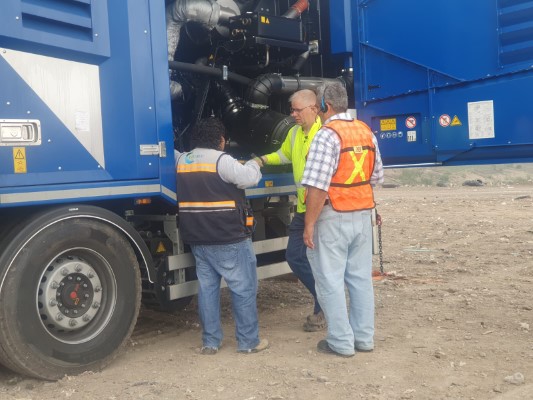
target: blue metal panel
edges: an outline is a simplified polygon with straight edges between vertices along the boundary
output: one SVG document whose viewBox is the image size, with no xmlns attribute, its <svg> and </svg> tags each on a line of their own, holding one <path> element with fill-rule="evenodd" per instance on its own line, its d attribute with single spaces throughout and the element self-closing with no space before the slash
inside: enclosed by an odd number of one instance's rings
<svg viewBox="0 0 533 400">
<path fill-rule="evenodd" d="M 0 145 L 0 194 L 19 193 L 50 192 L 60 184 L 79 185 L 84 188 L 109 186 L 130 187 L 142 180 L 160 185 L 157 194 L 175 204 L 175 176 L 173 154 L 173 134 L 170 106 L 164 1 L 154 0 L 96 1 L 84 0 L 7 0 L 0 16 L 0 48 L 6 48 L 8 53 L 35 54 L 62 65 L 72 62 L 97 68 L 100 88 L 99 97 L 103 138 L 102 158 L 106 163 L 99 163 L 98 152 L 91 147 L 91 143 L 82 145 L 82 141 L 65 121 L 73 116 L 59 115 L 57 109 L 34 86 L 36 76 L 24 77 L 10 62 L 0 58 L 0 77 L 3 89 L 0 93 L 0 119 L 26 119 L 31 109 L 31 118 L 40 120 L 42 128 L 42 145 L 26 146 L 27 173 L 14 173 L 12 147 Z M 167 156 L 162 158 L 157 155 L 141 155 L 141 145 L 158 145 L 161 141 L 166 146 Z M 113 191 L 110 197 L 133 197 L 120 191 Z M 56 202 L 45 197 L 33 196 L 43 202 Z M 21 27 L 14 29 L 13 21 L 19 21 Z M 36 84 L 48 88 L 45 81 Z M 66 93 L 57 92 L 60 97 Z"/>
<path fill-rule="evenodd" d="M 533 61 L 533 2 L 524 0 L 405 0 L 401 2 L 393 0 L 352 0 L 354 21 L 359 26 L 352 28 L 354 45 L 353 57 L 356 70 L 356 105 L 359 117 L 367 122 L 377 135 L 386 165 L 431 163 L 440 164 L 466 164 L 533 161 L 533 116 L 529 106 L 533 99 L 533 71 L 530 67 Z M 494 129 L 482 127 L 487 131 L 479 135 L 475 119 L 494 119 Z M 416 127 L 409 129 L 406 125 L 409 116 L 417 121 Z M 490 105 L 485 113 L 475 111 L 479 104 Z"/>
<path fill-rule="evenodd" d="M 2 0 L 2 11 L 0 15 L 0 43 L 6 47 L 58 56 L 67 52 L 82 58 L 81 53 L 92 56 L 109 56 L 109 39 L 107 9 L 107 1 L 76 0 L 72 1 L 48 0 Z"/>
<path fill-rule="evenodd" d="M 332 54 L 350 53 L 353 49 L 352 40 L 352 20 L 351 5 L 349 1 L 329 1 L 331 21 L 330 26 L 330 45 Z"/>
</svg>

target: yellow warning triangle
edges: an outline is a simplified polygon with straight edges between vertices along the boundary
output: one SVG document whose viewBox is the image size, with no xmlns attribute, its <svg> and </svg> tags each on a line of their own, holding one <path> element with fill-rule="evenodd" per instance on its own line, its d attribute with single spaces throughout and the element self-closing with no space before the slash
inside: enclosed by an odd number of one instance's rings
<svg viewBox="0 0 533 400">
<path fill-rule="evenodd" d="M 458 115 L 455 115 L 450 125 L 453 126 L 461 126 L 462 124 L 458 117 L 456 116 Z"/>
<path fill-rule="evenodd" d="M 22 150 L 18 150 L 15 155 L 15 159 L 25 159 L 25 157 Z"/>
<path fill-rule="evenodd" d="M 164 245 L 163 246 L 163 242 L 159 242 L 158 246 L 156 250 L 156 253 L 161 253 L 166 252 L 166 249 Z"/>
</svg>

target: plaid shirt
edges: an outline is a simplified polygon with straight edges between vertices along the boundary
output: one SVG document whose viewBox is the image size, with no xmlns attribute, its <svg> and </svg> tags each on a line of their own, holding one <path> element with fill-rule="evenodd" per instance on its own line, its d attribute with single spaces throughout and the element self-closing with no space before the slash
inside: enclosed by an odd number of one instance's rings
<svg viewBox="0 0 533 400">
<path fill-rule="evenodd" d="M 341 142 L 337 134 L 329 128 L 324 125 L 333 120 L 341 120 L 352 121 L 353 117 L 347 113 L 339 113 L 329 118 L 315 136 L 308 153 L 306 164 L 302 181 L 303 185 L 315 187 L 324 191 L 328 191 L 331 180 L 337 169 L 341 147 Z M 374 186 L 379 183 L 383 183 L 384 179 L 383 165 L 376 137 L 373 134 L 373 142 L 376 148 L 375 167 L 372 175 L 370 179 L 370 184 Z"/>
</svg>

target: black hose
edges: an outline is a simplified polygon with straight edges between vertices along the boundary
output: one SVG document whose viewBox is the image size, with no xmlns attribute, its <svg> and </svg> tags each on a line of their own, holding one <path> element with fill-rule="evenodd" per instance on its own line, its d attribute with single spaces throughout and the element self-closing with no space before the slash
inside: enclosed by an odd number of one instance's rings
<svg viewBox="0 0 533 400">
<path fill-rule="evenodd" d="M 218 68 L 201 65 L 186 63 L 175 61 L 169 61 L 169 69 L 182 71 L 196 73 L 221 78 L 223 77 L 223 71 Z M 251 79 L 233 72 L 228 72 L 228 80 L 234 81 L 243 85 L 249 85 L 252 81 Z"/>
</svg>

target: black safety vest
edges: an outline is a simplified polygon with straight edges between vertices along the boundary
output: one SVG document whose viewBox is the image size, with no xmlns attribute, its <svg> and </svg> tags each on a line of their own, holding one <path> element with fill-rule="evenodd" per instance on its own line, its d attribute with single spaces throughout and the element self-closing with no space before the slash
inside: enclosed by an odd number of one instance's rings
<svg viewBox="0 0 533 400">
<path fill-rule="evenodd" d="M 233 184 L 227 183 L 222 180 L 218 172 L 218 162 L 225 153 L 210 149 L 197 148 L 190 152 L 181 154 L 178 159 L 177 166 L 177 193 L 179 209 L 179 227 L 182 240 L 189 244 L 226 244 L 239 242 L 251 236 L 253 220 L 252 215 L 247 206 L 244 190 L 238 188 Z"/>
</svg>

